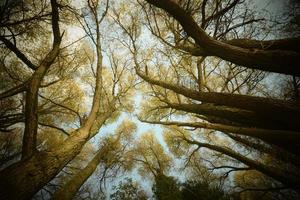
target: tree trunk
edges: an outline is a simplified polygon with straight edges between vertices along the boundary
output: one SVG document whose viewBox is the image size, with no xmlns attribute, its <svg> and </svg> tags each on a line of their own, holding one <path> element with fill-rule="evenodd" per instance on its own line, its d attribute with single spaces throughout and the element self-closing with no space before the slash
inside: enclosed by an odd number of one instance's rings
<svg viewBox="0 0 300 200">
<path fill-rule="evenodd" d="M 55 148 L 47 151 L 34 153 L 32 157 L 22 161 L 14 164 L 8 167 L 1 171 L 0 176 L 0 199 L 15 199 L 19 200 L 24 199 L 29 199 L 45 185 L 55 177 L 61 170 L 67 164 L 74 158 L 79 154 L 84 145 L 93 135 L 91 135 L 89 127 L 85 126 L 77 131 L 71 134 L 72 135 Z M 102 124 L 111 116 L 111 112 L 106 112 L 102 117 Z"/>
<path fill-rule="evenodd" d="M 59 52 L 60 40 L 59 43 L 54 45 L 53 49 L 49 53 L 42 62 L 41 64 L 32 76 L 29 82 L 28 88 L 26 92 L 25 116 L 25 129 L 23 137 L 22 154 L 22 159 L 26 159 L 32 155 L 36 149 L 36 140 L 38 124 L 38 93 L 40 85 L 47 71 L 53 63 Z"/>
<path fill-rule="evenodd" d="M 115 110 L 112 108 L 100 115 L 99 110 L 100 108 L 102 80 L 102 56 L 97 61 L 96 84 L 92 107 L 89 115 L 83 126 L 76 131 L 60 145 L 56 148 L 43 152 L 35 152 L 32 156 L 27 158 L 4 169 L 0 174 L 0 199 L 28 199 L 31 197 L 58 174 L 62 168 L 78 154 L 79 154 L 84 145 L 93 136 L 98 132 L 91 133 L 91 129 L 96 120 L 101 120 L 99 126 L 103 125 Z"/>
<path fill-rule="evenodd" d="M 72 178 L 53 194 L 52 199 L 55 200 L 69 200 L 73 199 L 77 192 L 80 188 L 85 182 L 93 173 L 95 171 L 101 160 L 106 153 L 106 148 L 99 150 L 94 157 L 88 164 L 85 168 L 81 170 L 77 173 Z"/>
<path fill-rule="evenodd" d="M 0 195 L 1 199 L 29 199 L 37 192 L 46 184 L 55 177 L 60 170 L 71 160 L 79 153 L 81 149 L 85 142 L 88 135 L 86 130 L 81 130 L 76 134 L 67 139 L 68 140 L 59 146 L 61 147 L 45 152 L 37 152 L 31 157 L 18 163 L 12 165 L 1 171 L 0 178 Z"/>
</svg>

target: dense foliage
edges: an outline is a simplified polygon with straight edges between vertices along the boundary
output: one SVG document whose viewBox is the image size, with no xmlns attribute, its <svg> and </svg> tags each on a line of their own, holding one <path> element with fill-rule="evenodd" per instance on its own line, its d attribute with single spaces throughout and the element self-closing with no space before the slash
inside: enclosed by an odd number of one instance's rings
<svg viewBox="0 0 300 200">
<path fill-rule="evenodd" d="M 300 50 L 300 3 L 295 0 L 282 1 L 206 0 L 75 0 L 2 0 L 0 7 L 0 199 L 149 199 L 168 200 L 201 199 L 206 200 L 253 199 L 300 199 L 300 155 L 299 151 L 300 129 L 300 68 L 299 64 Z"/>
</svg>

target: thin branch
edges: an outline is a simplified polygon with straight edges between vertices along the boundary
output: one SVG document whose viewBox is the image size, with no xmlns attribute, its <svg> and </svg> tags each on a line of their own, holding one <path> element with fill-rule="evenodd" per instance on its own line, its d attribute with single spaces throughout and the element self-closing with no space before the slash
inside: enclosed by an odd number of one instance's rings
<svg viewBox="0 0 300 200">
<path fill-rule="evenodd" d="M 69 136 L 70 134 L 62 128 L 58 127 L 54 125 L 44 123 L 40 122 L 38 122 L 39 125 L 52 128 L 60 131 L 66 135 Z"/>
<path fill-rule="evenodd" d="M 32 63 L 25 55 L 25 54 L 22 53 L 14 44 L 4 37 L 2 36 L 0 36 L 0 40 L 5 44 L 7 48 L 11 50 L 13 52 L 14 52 L 17 57 L 30 68 L 33 70 L 36 70 L 37 68 L 37 66 Z"/>
</svg>

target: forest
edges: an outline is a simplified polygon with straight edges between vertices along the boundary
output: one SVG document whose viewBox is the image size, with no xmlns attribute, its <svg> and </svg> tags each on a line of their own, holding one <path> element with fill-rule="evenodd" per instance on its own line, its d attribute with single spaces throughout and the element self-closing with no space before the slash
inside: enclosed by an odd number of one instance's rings
<svg viewBox="0 0 300 200">
<path fill-rule="evenodd" d="M 70 200 L 147 200 L 295 200 L 300 198 L 300 0 L 91 0 L 0 0 L 0 199 L 7 200 Z"/>
</svg>

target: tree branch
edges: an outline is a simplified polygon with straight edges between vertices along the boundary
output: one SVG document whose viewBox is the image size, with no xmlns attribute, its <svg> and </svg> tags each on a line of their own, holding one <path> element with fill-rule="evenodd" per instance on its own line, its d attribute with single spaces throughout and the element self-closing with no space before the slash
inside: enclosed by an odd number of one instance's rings
<svg viewBox="0 0 300 200">
<path fill-rule="evenodd" d="M 40 64 L 38 68 L 31 77 L 28 89 L 26 93 L 25 116 L 25 129 L 23 138 L 22 155 L 22 160 L 23 160 L 33 155 L 36 150 L 36 146 L 37 138 L 36 140 L 38 125 L 38 92 L 43 78 L 48 70 L 55 60 L 59 53 L 59 48 L 61 41 L 61 37 L 59 27 L 59 20 L 58 5 L 56 0 L 51 0 L 52 16 L 52 29 L 54 38 L 53 45 L 51 50 L 45 57 Z"/>
<path fill-rule="evenodd" d="M 154 121 L 144 120 L 139 118 L 139 120 L 146 123 L 155 124 L 168 125 L 172 125 L 180 127 L 191 127 L 200 128 L 211 129 L 223 132 L 228 132 L 257 138 L 262 140 L 268 143 L 276 145 L 294 153 L 297 154 L 297 149 L 300 147 L 298 142 L 300 138 L 300 134 L 298 132 L 279 130 L 274 130 L 254 128 L 240 127 L 213 123 L 195 122 L 190 123 L 188 122 L 166 121 Z"/>
<path fill-rule="evenodd" d="M 250 50 L 231 45 L 214 39 L 207 35 L 203 29 L 199 27 L 192 17 L 188 14 L 179 5 L 174 2 L 170 0 L 146 0 L 151 4 L 166 11 L 176 19 L 180 23 L 187 34 L 192 37 L 195 41 L 204 51 L 228 61 L 232 62 L 238 65 L 244 66 L 249 68 L 292 75 L 300 76 L 300 68 L 298 62 L 298 58 L 300 57 L 300 53 L 292 51 L 280 50 L 274 50 L 266 51 L 258 49 Z"/>
<path fill-rule="evenodd" d="M 49 127 L 60 131 L 66 135 L 69 136 L 70 134 L 62 128 L 58 127 L 54 125 L 44 123 L 40 122 L 38 124 L 42 126 Z"/>
<path fill-rule="evenodd" d="M 14 44 L 4 37 L 2 36 L 0 36 L 0 40 L 4 43 L 6 47 L 12 51 L 18 58 L 30 68 L 33 70 L 36 70 L 37 68 L 37 66 L 32 63 L 25 55 L 25 54 L 22 53 Z"/>
</svg>

